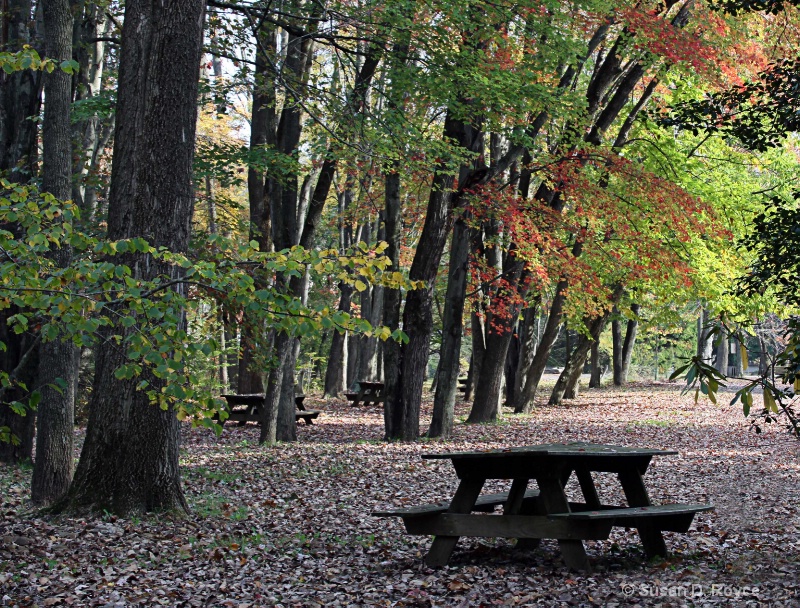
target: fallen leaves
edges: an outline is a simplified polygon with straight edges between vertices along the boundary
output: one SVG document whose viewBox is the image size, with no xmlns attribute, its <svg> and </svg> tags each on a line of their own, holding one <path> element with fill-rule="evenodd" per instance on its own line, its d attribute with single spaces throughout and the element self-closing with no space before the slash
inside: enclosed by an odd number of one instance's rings
<svg viewBox="0 0 800 608">
<path fill-rule="evenodd" d="M 228 426 L 222 436 L 186 427 L 182 443 L 184 486 L 193 514 L 183 519 L 148 517 L 138 520 L 43 517 L 27 507 L 30 471 L 0 467 L 0 605 L 17 606 L 299 606 L 687 606 L 723 605 L 723 599 L 707 595 L 692 599 L 624 595 L 623 585 L 636 590 L 686 585 L 757 586 L 759 595 L 747 599 L 775 606 L 797 606 L 800 576 L 800 486 L 798 448 L 778 427 L 756 437 L 737 410 L 720 408 L 680 396 L 678 385 L 642 385 L 623 390 L 588 391 L 568 407 L 539 407 L 529 416 L 508 416 L 495 425 L 458 425 L 450 442 L 409 444 L 382 443 L 382 411 L 376 408 L 354 408 L 343 402 L 316 403 L 313 407 L 325 411 L 313 426 L 298 425 L 299 443 L 268 448 L 257 445 L 257 426 Z M 667 534 L 670 559 L 648 565 L 635 532 L 616 528 L 608 541 L 586 542 L 596 572 L 580 575 L 564 568 L 556 542 L 547 540 L 535 551 L 515 551 L 509 541 L 498 539 L 461 539 L 449 566 L 430 570 L 422 561 L 431 539 L 406 535 L 401 522 L 369 517 L 376 508 L 439 502 L 453 495 L 457 481 L 450 461 L 420 459 L 424 452 L 504 448 L 557 441 L 581 441 L 678 450 L 677 456 L 655 458 L 644 478 L 654 502 L 713 502 L 717 511 L 699 515 L 689 534 Z M 604 502 L 624 501 L 612 476 L 597 476 Z M 577 498 L 580 489 L 572 480 L 567 492 Z M 486 493 L 508 489 L 497 481 Z M 461 404 L 457 417 L 469 411 Z"/>
</svg>

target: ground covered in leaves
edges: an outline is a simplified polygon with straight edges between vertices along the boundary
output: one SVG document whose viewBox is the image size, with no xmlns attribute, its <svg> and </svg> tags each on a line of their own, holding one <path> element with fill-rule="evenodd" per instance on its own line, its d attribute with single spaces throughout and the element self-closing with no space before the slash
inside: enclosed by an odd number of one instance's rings
<svg viewBox="0 0 800 608">
<path fill-rule="evenodd" d="M 219 438 L 207 430 L 185 428 L 183 448 L 184 483 L 192 514 L 184 518 L 149 517 L 141 519 L 43 517 L 28 505 L 30 469 L 0 468 L 0 605 L 7 606 L 358 606 L 800 606 L 800 446 L 777 427 L 755 435 L 737 408 L 719 407 L 681 395 L 678 385 L 639 385 L 620 390 L 593 390 L 565 407 L 540 407 L 530 416 L 507 415 L 495 425 L 459 425 L 451 442 L 422 441 L 413 445 L 383 443 L 381 411 L 350 406 L 345 402 L 306 399 L 323 413 L 313 426 L 298 425 L 298 443 L 264 449 L 257 444 L 258 428 L 229 426 Z M 370 517 L 372 509 L 439 501 L 451 497 L 457 483 L 450 461 L 421 461 L 424 452 L 583 441 L 678 450 L 678 456 L 655 458 L 645 478 L 653 502 L 713 502 L 717 510 L 697 516 L 689 534 L 665 533 L 671 558 L 647 564 L 634 531 L 616 528 L 609 540 L 585 543 L 595 570 L 590 574 L 571 573 L 562 563 L 555 541 L 544 541 L 536 551 L 522 552 L 503 539 L 462 539 L 448 567 L 431 569 L 421 561 L 431 539 L 406 535 L 400 521 Z M 602 478 L 604 500 L 617 501 L 615 480 Z M 572 480 L 567 492 L 577 498 L 579 490 Z M 457 412 L 462 420 L 469 408 L 462 403 Z"/>
</svg>

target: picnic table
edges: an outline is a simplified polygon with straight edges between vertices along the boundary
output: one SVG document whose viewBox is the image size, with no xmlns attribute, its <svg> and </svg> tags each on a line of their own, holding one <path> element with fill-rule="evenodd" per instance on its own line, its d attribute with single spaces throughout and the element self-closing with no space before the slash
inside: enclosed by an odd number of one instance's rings
<svg viewBox="0 0 800 608">
<path fill-rule="evenodd" d="M 352 393 L 345 393 L 346 398 L 351 401 L 354 407 L 362 403 L 366 405 L 383 403 L 384 399 L 384 383 L 380 382 L 358 381 L 359 388 L 358 392 Z"/>
<path fill-rule="evenodd" d="M 226 394 L 221 396 L 227 401 L 229 414 L 228 421 L 237 421 L 240 427 L 250 421 L 260 423 L 261 419 L 260 414 L 260 409 L 263 405 L 265 398 L 265 393 L 257 393 L 253 394 Z M 317 418 L 320 414 L 320 410 L 307 410 L 303 403 L 306 395 L 295 395 L 295 402 L 296 406 L 295 421 L 304 420 L 306 424 L 312 424 L 312 420 Z"/>
<path fill-rule="evenodd" d="M 460 481 L 453 498 L 448 502 L 372 512 L 375 517 L 402 517 L 408 534 L 435 536 L 425 560 L 429 566 L 441 566 L 447 563 L 460 537 L 492 537 L 517 538 L 520 548 L 533 548 L 543 539 L 557 539 L 563 558 L 568 566 L 577 570 L 591 569 L 582 540 L 607 540 L 613 526 L 636 528 L 648 558 L 667 555 L 662 531 L 687 532 L 696 513 L 714 509 L 710 504 L 676 504 L 652 505 L 642 478 L 653 457 L 678 454 L 674 451 L 579 443 L 560 443 L 481 451 L 423 454 L 423 459 L 450 459 Z M 616 472 L 628 505 L 601 505 L 592 472 Z M 564 486 L 574 472 L 585 500 L 582 504 L 568 501 Z M 491 480 L 511 480 L 509 492 L 480 495 L 485 482 Z M 502 505 L 502 513 L 489 515 L 474 512 L 494 511 L 497 505 Z M 532 479 L 537 487 L 528 487 Z"/>
</svg>

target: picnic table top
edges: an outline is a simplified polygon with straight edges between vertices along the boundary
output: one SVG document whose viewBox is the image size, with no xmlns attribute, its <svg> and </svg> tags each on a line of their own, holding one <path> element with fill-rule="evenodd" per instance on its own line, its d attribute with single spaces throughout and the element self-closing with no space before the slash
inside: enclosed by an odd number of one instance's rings
<svg viewBox="0 0 800 608">
<path fill-rule="evenodd" d="M 384 388 L 384 382 L 364 381 L 359 381 L 358 384 L 361 389 L 368 388 Z"/>
<path fill-rule="evenodd" d="M 570 457 L 618 457 L 622 456 L 639 457 L 650 457 L 658 455 L 677 455 L 678 451 L 586 443 L 582 442 L 574 442 L 570 443 L 554 443 L 505 448 L 469 451 L 423 454 L 422 459 L 484 459 L 532 456 Z"/>
</svg>

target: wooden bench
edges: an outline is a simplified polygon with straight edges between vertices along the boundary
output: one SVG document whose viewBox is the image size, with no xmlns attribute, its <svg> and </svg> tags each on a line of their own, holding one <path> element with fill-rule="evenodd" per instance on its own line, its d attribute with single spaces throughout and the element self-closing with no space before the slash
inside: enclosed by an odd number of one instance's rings
<svg viewBox="0 0 800 608">
<path fill-rule="evenodd" d="M 353 402 L 352 405 L 357 407 L 361 402 L 365 405 L 373 404 L 377 405 L 384 402 L 384 383 L 379 382 L 359 381 L 359 391 L 355 393 L 351 392 L 345 393 L 347 400 Z"/>
<path fill-rule="evenodd" d="M 260 408 L 263 404 L 265 398 L 265 394 L 260 393 L 256 394 L 221 395 L 227 401 L 229 413 L 228 419 L 222 422 L 223 426 L 226 421 L 237 422 L 239 426 L 243 426 L 248 422 L 255 422 L 260 424 L 261 420 L 260 415 Z M 295 419 L 297 423 L 302 419 L 308 425 L 322 413 L 318 410 L 306 410 L 303 402 L 306 395 L 295 395 L 295 401 L 297 409 L 295 412 Z M 214 420 L 219 419 L 218 415 L 215 415 Z"/>
<path fill-rule="evenodd" d="M 401 517 L 404 519 L 444 513 L 448 510 L 450 503 L 446 501 L 437 503 L 387 510 L 373 511 L 371 515 L 377 517 Z M 482 495 L 476 500 L 471 512 L 492 512 L 496 506 L 504 504 L 508 498 L 508 492 Z M 524 496 L 525 507 L 534 505 L 539 496 L 539 491 L 535 489 L 528 489 Z"/>
<path fill-rule="evenodd" d="M 666 504 L 662 505 L 651 505 L 643 507 L 617 507 L 603 506 L 599 509 L 593 510 L 577 510 L 566 513 L 552 513 L 547 516 L 552 519 L 578 521 L 593 521 L 610 520 L 613 526 L 629 528 L 639 528 L 643 521 L 651 521 L 654 527 L 659 530 L 684 533 L 688 532 L 695 514 L 712 510 L 714 506 L 707 504 Z"/>
</svg>

